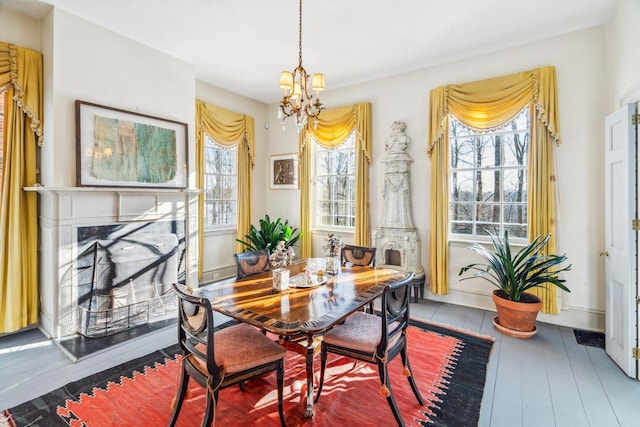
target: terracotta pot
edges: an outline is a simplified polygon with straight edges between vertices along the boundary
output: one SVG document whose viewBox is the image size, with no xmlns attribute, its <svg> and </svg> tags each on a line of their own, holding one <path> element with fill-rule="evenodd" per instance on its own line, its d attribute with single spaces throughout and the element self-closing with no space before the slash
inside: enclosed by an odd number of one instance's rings
<svg viewBox="0 0 640 427">
<path fill-rule="evenodd" d="M 525 293 L 527 300 L 532 302 L 517 302 L 509 300 L 500 296 L 503 292 L 499 290 L 494 290 L 492 296 L 497 309 L 499 324 L 505 328 L 520 332 L 531 332 L 535 330 L 535 323 L 538 313 L 542 306 L 542 301 L 536 295 Z"/>
</svg>

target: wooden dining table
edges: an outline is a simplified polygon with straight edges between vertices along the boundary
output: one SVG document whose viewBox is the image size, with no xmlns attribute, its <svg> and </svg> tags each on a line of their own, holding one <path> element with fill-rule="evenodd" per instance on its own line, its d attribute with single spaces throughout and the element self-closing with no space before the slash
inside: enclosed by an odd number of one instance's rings
<svg viewBox="0 0 640 427">
<path fill-rule="evenodd" d="M 320 276 L 320 284 L 310 287 L 291 288 L 282 292 L 273 291 L 272 272 L 267 272 L 240 279 L 233 278 L 207 285 L 194 290 L 194 293 L 211 301 L 212 309 L 239 321 L 247 323 L 278 336 L 282 345 L 305 356 L 307 385 L 305 417 L 313 417 L 314 377 L 313 360 L 318 351 L 322 335 L 350 315 L 380 296 L 385 286 L 406 278 L 407 273 L 387 268 L 354 265 L 344 262 L 337 274 Z M 324 259 L 306 259 L 295 262 L 286 268 L 290 271 L 290 283 L 300 282 L 300 276 L 308 263 L 314 263 L 317 269 L 324 270 Z"/>
</svg>

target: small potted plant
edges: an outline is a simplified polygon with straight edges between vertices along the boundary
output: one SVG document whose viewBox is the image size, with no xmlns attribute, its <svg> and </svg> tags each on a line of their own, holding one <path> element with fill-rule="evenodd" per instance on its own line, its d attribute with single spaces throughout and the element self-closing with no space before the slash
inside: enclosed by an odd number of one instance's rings
<svg viewBox="0 0 640 427">
<path fill-rule="evenodd" d="M 571 292 L 564 284 L 565 280 L 558 277 L 560 273 L 570 270 L 571 265 L 560 267 L 567 259 L 565 255 L 545 255 L 542 251 L 547 244 L 551 236 L 538 235 L 527 245 L 516 253 L 512 254 L 507 231 L 505 230 L 503 239 L 491 234 L 494 252 L 477 243 L 468 248 L 478 253 L 486 263 L 476 263 L 465 266 L 459 272 L 459 277 L 471 270 L 475 272 L 462 280 L 478 277 L 486 280 L 499 289 L 493 291 L 492 297 L 499 315 L 494 320 L 494 324 L 498 330 L 508 335 L 520 338 L 529 338 L 535 334 L 535 322 L 542 305 L 540 298 L 525 291 L 549 283 L 567 292 Z"/>
</svg>

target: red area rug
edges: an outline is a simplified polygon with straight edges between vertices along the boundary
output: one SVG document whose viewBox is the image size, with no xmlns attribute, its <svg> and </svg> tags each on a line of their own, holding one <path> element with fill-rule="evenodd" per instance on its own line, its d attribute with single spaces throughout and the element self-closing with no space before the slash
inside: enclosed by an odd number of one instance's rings
<svg viewBox="0 0 640 427">
<path fill-rule="evenodd" d="M 170 404 L 175 394 L 179 357 L 173 357 L 173 348 L 130 363 L 142 365 L 121 373 L 110 370 L 68 385 L 45 396 L 3 412 L 8 426 L 53 426 L 58 425 L 98 427 L 107 426 L 166 426 L 171 414 Z M 492 340 L 430 324 L 416 322 L 416 326 L 409 328 L 409 351 L 413 374 L 427 405 L 418 404 L 402 371 L 399 357 L 390 363 L 390 375 L 393 392 L 407 426 L 431 425 L 452 426 L 477 425 L 486 371 Z M 351 359 L 329 355 L 323 392 L 312 419 L 304 418 L 306 382 L 304 358 L 290 351 L 285 361 L 285 417 L 288 426 L 343 426 L 396 425 L 385 398 L 379 394 L 380 382 L 375 365 L 360 362 L 354 367 Z M 237 386 L 221 390 L 216 416 L 216 426 L 248 425 L 279 426 L 274 373 L 262 378 L 248 382 L 243 393 Z M 184 402 L 178 426 L 199 426 L 204 412 L 204 390 L 192 381 L 190 387 L 192 397 Z M 316 385 L 319 375 L 319 356 L 316 360 Z M 4 424 L 0 414 L 0 427 Z"/>
</svg>

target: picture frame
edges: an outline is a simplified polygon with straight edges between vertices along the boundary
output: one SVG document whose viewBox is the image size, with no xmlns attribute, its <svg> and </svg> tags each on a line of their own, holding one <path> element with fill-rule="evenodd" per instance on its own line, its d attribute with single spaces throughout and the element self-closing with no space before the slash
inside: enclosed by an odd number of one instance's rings
<svg viewBox="0 0 640 427">
<path fill-rule="evenodd" d="M 292 153 L 290 154 L 272 155 L 270 165 L 270 189 L 299 189 L 298 174 L 298 160 L 297 153 Z"/>
<path fill-rule="evenodd" d="M 78 100 L 75 100 L 76 135 L 76 174 L 77 186 L 185 189 L 187 187 L 188 177 L 188 125 L 181 122 Z"/>
</svg>

